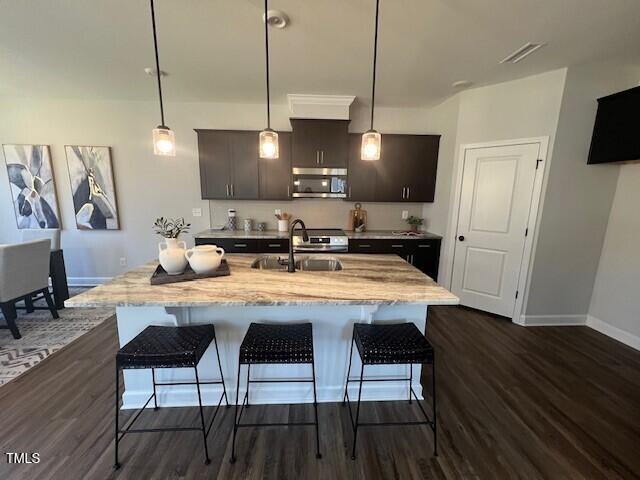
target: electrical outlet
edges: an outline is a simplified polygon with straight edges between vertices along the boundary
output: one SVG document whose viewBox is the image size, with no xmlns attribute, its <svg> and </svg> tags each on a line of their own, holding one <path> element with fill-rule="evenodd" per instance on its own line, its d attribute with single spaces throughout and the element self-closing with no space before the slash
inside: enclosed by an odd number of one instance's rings
<svg viewBox="0 0 640 480">
<path fill-rule="evenodd" d="M 402 219 L 404 220 L 408 219 L 409 215 L 409 212 L 407 210 L 403 210 L 402 213 Z"/>
<path fill-rule="evenodd" d="M 193 208 L 192 211 L 192 216 L 195 217 L 201 217 L 202 215 L 202 209 L 200 208 Z"/>
<path fill-rule="evenodd" d="M 126 266 L 127 264 L 127 262 L 126 257 L 121 257 L 120 260 L 120 266 Z"/>
</svg>

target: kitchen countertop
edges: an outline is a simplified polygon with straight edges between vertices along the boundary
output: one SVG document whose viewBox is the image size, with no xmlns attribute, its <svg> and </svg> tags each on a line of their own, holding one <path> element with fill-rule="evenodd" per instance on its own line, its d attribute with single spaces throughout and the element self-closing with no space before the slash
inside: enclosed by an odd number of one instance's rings
<svg viewBox="0 0 640 480">
<path fill-rule="evenodd" d="M 68 307 L 111 307 L 134 306 L 191 307 L 220 306 L 294 306 L 317 305 L 383 305 L 406 304 L 459 304 L 459 299 L 414 267 L 395 255 L 340 254 L 339 259 L 344 269 L 334 272 L 297 272 L 293 274 L 282 271 L 257 270 L 249 267 L 258 254 L 226 254 L 231 272 L 230 276 L 164 285 L 150 285 L 149 280 L 158 263 L 152 262 L 115 278 L 109 282 L 71 298 L 64 303 Z M 318 254 L 313 257 L 331 257 L 327 254 Z M 300 258 L 307 255 L 296 255 Z"/>
<path fill-rule="evenodd" d="M 217 238 L 244 239 L 289 239 L 289 232 L 280 232 L 276 230 L 256 231 L 245 232 L 244 230 L 206 230 L 196 234 L 195 238 Z M 441 236 L 427 232 L 422 232 L 418 235 L 403 235 L 393 234 L 393 230 L 370 230 L 363 232 L 357 232 L 344 230 L 349 239 L 401 239 L 405 240 L 436 239 L 441 239 Z"/>
</svg>

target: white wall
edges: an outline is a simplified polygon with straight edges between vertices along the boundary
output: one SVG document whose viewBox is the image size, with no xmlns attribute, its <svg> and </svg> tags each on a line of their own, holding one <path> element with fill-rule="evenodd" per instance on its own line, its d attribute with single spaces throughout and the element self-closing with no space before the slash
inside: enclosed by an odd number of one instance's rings
<svg viewBox="0 0 640 480">
<path fill-rule="evenodd" d="M 158 240 L 150 227 L 157 216 L 185 216 L 193 223 L 192 232 L 197 232 L 210 227 L 210 214 L 215 219 L 220 212 L 225 215 L 229 202 L 210 202 L 201 200 L 196 135 L 193 128 L 262 129 L 265 121 L 265 105 L 244 104 L 170 103 L 166 105 L 167 122 L 176 132 L 178 153 L 176 157 L 156 157 L 152 154 L 151 129 L 158 124 L 158 107 L 156 102 L 55 100 L 0 97 L 0 143 L 50 144 L 63 230 L 62 239 L 68 274 L 74 281 L 83 280 L 89 282 L 114 275 L 156 257 Z M 111 146 L 121 227 L 120 231 L 89 232 L 76 230 L 64 146 L 70 144 Z M 257 217 L 260 209 L 270 212 L 277 206 L 309 218 L 318 218 L 318 223 L 331 220 L 337 226 L 346 226 L 348 208 L 353 207 L 350 202 L 301 201 L 291 202 L 232 202 L 243 216 Z M 400 109 L 380 108 L 376 115 L 377 128 L 384 132 L 429 133 L 426 112 L 420 109 Z M 3 165 L 0 169 L 0 244 L 19 241 L 5 169 Z M 367 204 L 371 226 L 375 228 L 402 228 L 401 209 L 408 209 L 413 215 L 420 215 L 422 204 L 400 205 L 381 205 Z M 274 105 L 272 111 L 274 129 L 290 130 L 287 106 Z M 352 113 L 351 131 L 364 131 L 367 127 L 368 110 L 355 106 Z M 193 207 L 202 208 L 203 217 L 190 217 Z M 120 267 L 120 258 L 126 258 L 128 266 Z"/>
<path fill-rule="evenodd" d="M 621 165 L 614 198 L 609 219 L 589 309 L 589 325 L 625 340 L 622 336 L 635 337 L 635 348 L 640 349 L 640 251 L 637 246 L 640 236 L 640 215 L 637 210 L 640 205 L 640 161 L 630 164 Z"/>
<path fill-rule="evenodd" d="M 596 98 L 634 86 L 638 80 L 634 69 L 619 64 L 593 63 L 570 67 L 567 73 L 552 160 L 548 166 L 546 191 L 538 231 L 538 236 L 526 305 L 526 317 L 537 322 L 553 323 L 557 319 L 561 321 L 581 322 L 586 318 L 617 180 L 619 165 L 586 165 L 597 105 Z"/>
</svg>

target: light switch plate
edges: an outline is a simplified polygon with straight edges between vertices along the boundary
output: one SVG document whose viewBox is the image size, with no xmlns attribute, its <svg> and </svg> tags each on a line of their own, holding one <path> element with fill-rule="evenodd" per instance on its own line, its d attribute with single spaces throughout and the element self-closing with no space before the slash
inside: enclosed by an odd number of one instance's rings
<svg viewBox="0 0 640 480">
<path fill-rule="evenodd" d="M 202 209 L 200 208 L 193 208 L 192 211 L 192 216 L 195 217 L 201 217 L 202 215 Z"/>
<path fill-rule="evenodd" d="M 407 210 L 403 210 L 402 213 L 402 219 L 404 220 L 408 219 L 409 215 L 409 212 Z"/>
</svg>

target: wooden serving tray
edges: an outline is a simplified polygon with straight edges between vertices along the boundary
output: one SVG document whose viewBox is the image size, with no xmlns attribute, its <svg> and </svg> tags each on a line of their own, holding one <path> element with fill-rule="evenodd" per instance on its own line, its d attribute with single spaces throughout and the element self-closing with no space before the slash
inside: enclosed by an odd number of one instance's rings
<svg viewBox="0 0 640 480">
<path fill-rule="evenodd" d="M 230 269 L 226 259 L 222 259 L 221 263 L 216 271 L 206 274 L 196 274 L 188 264 L 183 274 L 173 275 L 168 275 L 160 264 L 150 278 L 150 285 L 158 285 L 183 282 L 207 278 L 226 276 L 230 276 Z"/>
</svg>

